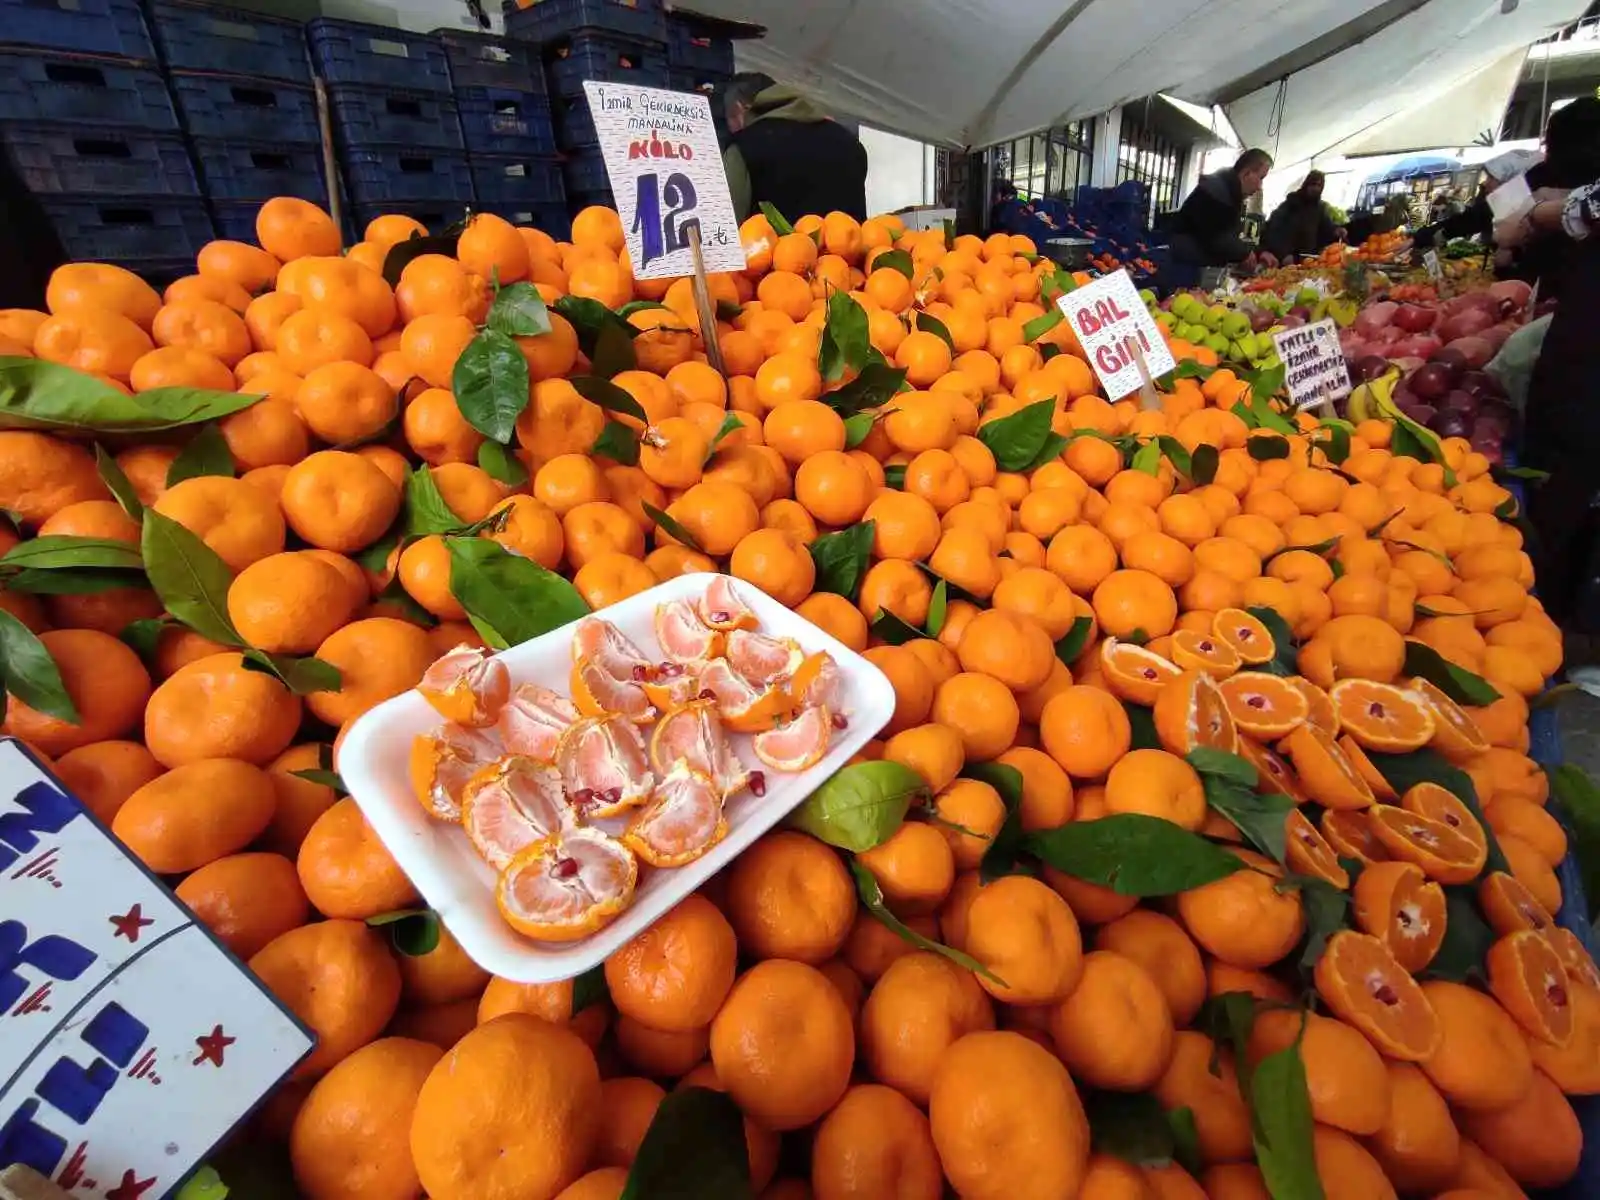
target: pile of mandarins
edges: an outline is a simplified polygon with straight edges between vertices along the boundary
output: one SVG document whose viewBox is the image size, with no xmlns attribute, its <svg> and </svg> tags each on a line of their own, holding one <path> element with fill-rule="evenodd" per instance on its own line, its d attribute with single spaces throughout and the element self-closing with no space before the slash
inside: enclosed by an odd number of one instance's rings
<svg viewBox="0 0 1600 1200">
<path fill-rule="evenodd" d="M 895 217 L 747 221 L 748 271 L 711 278 L 725 375 L 709 366 L 688 280 L 636 280 L 614 211 L 584 210 L 567 242 L 478 215 L 448 252 L 413 256 L 391 287 L 382 271 L 392 247 L 425 231 L 405 217 L 380 217 L 353 248 L 315 205 L 278 198 L 260 209 L 257 246 L 215 241 L 164 295 L 117 267 L 72 263 L 54 273 L 44 312 L 0 311 L 0 371 L 25 380 L 30 356 L 81 371 L 121 394 L 185 387 L 254 396 L 210 425 L 134 435 L 82 420 L 0 433 L 0 506 L 15 518 L 7 549 L 142 546 L 150 569 L 44 585 L 0 558 L 9 697 L 4 721 L 318 1036 L 318 1046 L 242 1136 L 286 1151 L 305 1197 L 614 1200 L 669 1093 L 693 1086 L 726 1093 L 741 1111 L 754 1197 L 1219 1200 L 1267 1196 L 1509 1198 L 1574 1173 L 1583 1139 L 1568 1097 L 1600 1092 L 1600 974 L 1577 939 L 1554 924 L 1565 838 L 1529 750 L 1528 701 L 1560 665 L 1561 643 L 1487 460 L 1453 438 L 1428 462 L 1391 453 L 1388 424 L 1342 427 L 1280 412 L 1194 346 L 1157 407 L 1107 399 L 1049 297 L 1071 285 L 1021 237 L 909 232 Z M 683 572 L 727 570 L 863 653 L 895 686 L 895 715 L 860 757 L 910 767 L 921 783 L 908 815 L 847 852 L 796 828 L 774 832 L 604 965 L 603 977 L 534 987 L 487 976 L 444 931 L 421 953 L 368 921 L 421 903 L 332 772 L 341 731 L 491 622 L 452 581 L 453 540 L 483 538 L 562 577 L 595 610 Z M 547 332 L 513 336 L 530 379 L 504 454 L 452 394 L 457 361 L 505 290 L 522 282 L 548 306 Z M 177 606 L 148 560 L 158 517 L 201 542 L 220 593 Z M 835 364 L 834 309 L 865 326 L 876 371 L 903 371 L 907 387 L 853 413 L 836 401 L 867 363 Z M 596 387 L 595 306 L 625 313 L 631 360 Z M 1145 845 L 1208 864 L 1204 883 L 1164 890 Z M 863 901 L 862 867 L 888 909 Z"/>
</svg>

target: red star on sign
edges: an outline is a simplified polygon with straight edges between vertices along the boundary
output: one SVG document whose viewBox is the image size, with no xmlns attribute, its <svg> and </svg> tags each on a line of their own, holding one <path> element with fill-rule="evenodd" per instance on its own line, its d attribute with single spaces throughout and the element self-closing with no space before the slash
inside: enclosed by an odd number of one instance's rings
<svg viewBox="0 0 1600 1200">
<path fill-rule="evenodd" d="M 126 937 L 131 944 L 138 941 L 141 929 L 154 924 L 154 920 L 142 917 L 142 905 L 135 903 L 126 914 L 112 916 L 108 918 L 115 928 L 114 937 Z"/>
<path fill-rule="evenodd" d="M 195 1040 L 199 1053 L 190 1065 L 197 1066 L 209 1060 L 220 1069 L 224 1064 L 224 1052 L 226 1047 L 235 1043 L 237 1039 L 224 1034 L 222 1025 L 217 1024 L 209 1035 L 198 1036 Z"/>
<path fill-rule="evenodd" d="M 156 1177 L 142 1180 L 137 1179 L 133 1170 L 125 1170 L 118 1185 L 106 1194 L 105 1200 L 140 1200 L 144 1193 L 156 1183 Z"/>
</svg>

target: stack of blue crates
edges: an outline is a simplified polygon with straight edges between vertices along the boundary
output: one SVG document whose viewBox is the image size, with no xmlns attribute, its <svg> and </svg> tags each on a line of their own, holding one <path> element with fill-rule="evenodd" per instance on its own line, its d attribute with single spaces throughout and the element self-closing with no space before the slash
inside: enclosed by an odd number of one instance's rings
<svg viewBox="0 0 1600 1200">
<path fill-rule="evenodd" d="M 434 33 L 445 49 L 478 211 L 491 212 L 519 225 L 532 225 L 563 238 L 568 228 L 564 188 L 542 66 L 535 46 L 512 38 L 437 29 Z"/>
<path fill-rule="evenodd" d="M 677 91 L 708 93 L 731 78 L 735 72 L 733 41 L 719 26 L 696 17 L 693 13 L 674 13 L 667 16 L 667 48 L 671 87 Z"/>
<path fill-rule="evenodd" d="M 323 178 L 314 93 L 301 22 L 190 0 L 147 0 L 150 21 L 184 130 L 190 137 L 204 187 L 221 237 L 253 242 L 256 211 L 264 201 L 275 196 L 294 196 L 327 206 L 330 192 Z"/>
<path fill-rule="evenodd" d="M 473 184 L 456 103 L 445 45 L 434 35 L 329 18 L 317 18 L 306 24 L 307 40 L 315 70 L 327 83 L 331 111 L 356 231 L 383 212 L 411 215 L 434 229 L 459 220 L 474 199 Z"/>
<path fill-rule="evenodd" d="M 214 235 L 175 112 L 155 60 L 155 48 L 136 0 L 0 0 L 0 143 L 52 221 L 66 253 L 71 259 L 114 262 L 156 276 L 191 270 L 195 253 Z"/>
<path fill-rule="evenodd" d="M 660 0 L 537 0 L 526 7 L 505 6 L 505 23 L 508 36 L 538 43 L 549 85 L 558 144 L 565 155 L 564 171 L 568 204 L 575 210 L 593 204 L 612 205 L 612 196 L 583 87 L 586 79 L 662 88 L 671 87 L 667 47 L 668 23 Z"/>
</svg>

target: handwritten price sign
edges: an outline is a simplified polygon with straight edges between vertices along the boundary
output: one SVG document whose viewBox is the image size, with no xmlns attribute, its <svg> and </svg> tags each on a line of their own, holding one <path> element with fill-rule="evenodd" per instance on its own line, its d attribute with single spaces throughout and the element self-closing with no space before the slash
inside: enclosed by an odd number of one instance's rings
<svg viewBox="0 0 1600 1200">
<path fill-rule="evenodd" d="M 746 263 L 708 99 L 702 95 L 586 80 L 584 85 L 634 270 L 637 278 L 685 277 L 693 272 L 690 230 L 698 229 L 707 272 L 743 271 Z"/>
<path fill-rule="evenodd" d="M 0 1165 L 25 1164 L 72 1192 L 115 1200 L 156 1200 L 173 1189 L 311 1049 L 315 1040 L 69 793 L 12 739 L 0 739 Z"/>
<path fill-rule="evenodd" d="M 1057 301 L 1103 387 L 1107 398 L 1114 401 L 1141 388 L 1139 357 L 1143 357 L 1145 369 L 1152 378 L 1174 369 L 1176 364 L 1167 345 L 1126 270 L 1120 270 L 1060 296 Z"/>
</svg>

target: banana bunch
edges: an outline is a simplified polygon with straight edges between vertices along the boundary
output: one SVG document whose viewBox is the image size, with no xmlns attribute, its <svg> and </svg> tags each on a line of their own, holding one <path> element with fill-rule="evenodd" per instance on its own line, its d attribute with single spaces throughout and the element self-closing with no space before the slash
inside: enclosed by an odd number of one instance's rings
<svg viewBox="0 0 1600 1200">
<path fill-rule="evenodd" d="M 1393 367 L 1377 378 L 1361 384 L 1354 388 L 1347 402 L 1348 419 L 1356 423 L 1367 420 L 1392 421 L 1401 414 L 1393 399 L 1393 394 L 1401 378 L 1401 370 L 1397 367 Z"/>
</svg>

